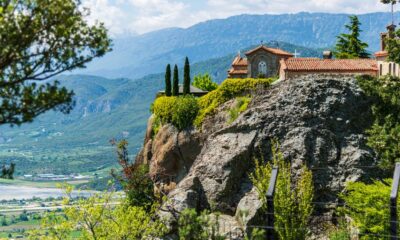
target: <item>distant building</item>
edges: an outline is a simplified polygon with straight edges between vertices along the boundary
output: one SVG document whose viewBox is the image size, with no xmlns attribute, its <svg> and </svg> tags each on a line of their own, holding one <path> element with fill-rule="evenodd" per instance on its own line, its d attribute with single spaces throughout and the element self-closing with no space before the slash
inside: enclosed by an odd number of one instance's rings
<svg viewBox="0 0 400 240">
<path fill-rule="evenodd" d="M 384 33 L 381 33 L 381 38 L 380 43 L 381 41 L 381 47 L 380 51 L 376 52 L 375 55 L 376 59 L 378 63 L 379 72 L 379 76 L 388 75 L 400 77 L 400 68 L 399 64 L 392 62 L 387 61 L 388 53 L 386 50 L 386 47 L 385 40 L 388 36 L 391 31 L 395 31 L 396 27 L 395 25 L 389 25 L 387 28 L 388 32 Z"/>
<path fill-rule="evenodd" d="M 280 62 L 283 59 L 287 59 L 293 57 L 293 54 L 276 48 L 271 48 L 261 45 L 256 48 L 245 53 L 246 58 L 243 58 L 240 53 L 236 56 L 228 73 L 228 78 L 251 78 L 264 77 L 268 78 L 271 77 L 278 76 L 279 72 Z"/>
<path fill-rule="evenodd" d="M 329 51 L 323 51 L 323 58 L 297 58 L 291 53 L 275 48 L 270 48 L 263 45 L 245 53 L 246 57 L 242 57 L 240 53 L 235 57 L 232 63 L 232 67 L 228 72 L 228 78 L 237 78 L 278 77 L 282 80 L 293 78 L 306 75 L 325 74 L 341 76 L 344 75 L 368 75 L 375 76 L 388 74 L 400 76 L 400 65 L 389 62 L 385 62 L 388 54 L 385 50 L 384 42 L 385 34 L 382 34 L 382 50 L 374 55 L 378 58 L 376 59 L 333 59 L 333 53 Z"/>
<path fill-rule="evenodd" d="M 378 72 L 378 65 L 376 60 L 372 59 L 329 59 L 307 58 L 289 58 L 281 61 L 280 70 L 280 79 L 288 79 L 306 75 L 324 74 L 344 76 L 342 75 L 366 75 L 377 76 Z"/>
</svg>

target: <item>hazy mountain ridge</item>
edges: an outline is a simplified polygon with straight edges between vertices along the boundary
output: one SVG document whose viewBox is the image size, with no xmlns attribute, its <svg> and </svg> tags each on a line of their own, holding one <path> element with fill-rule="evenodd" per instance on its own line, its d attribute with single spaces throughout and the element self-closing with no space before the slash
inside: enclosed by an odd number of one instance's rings
<svg viewBox="0 0 400 240">
<path fill-rule="evenodd" d="M 177 28 L 171 28 L 123 39 L 114 39 L 114 51 L 103 58 L 92 63 L 86 73 L 115 78 L 119 77 L 138 78 L 151 73 L 163 71 L 166 63 L 183 63 L 185 55 L 189 57 L 192 62 L 198 62 L 227 55 L 252 45 L 256 45 L 262 41 L 281 41 L 313 48 L 326 48 L 334 45 L 338 34 L 345 31 L 344 25 L 348 22 L 348 14 L 310 13 L 299 13 L 297 14 L 267 15 L 242 15 L 223 19 L 206 21 L 185 29 Z M 385 31 L 385 27 L 391 20 L 391 13 L 372 13 L 359 15 L 363 31 L 361 38 L 370 44 L 369 50 L 373 52 L 379 49 L 379 33 Z M 396 13 L 396 18 L 400 18 L 400 13 Z"/>
<path fill-rule="evenodd" d="M 64 115 L 58 112 L 49 112 L 39 117 L 32 123 L 12 128 L 5 126 L 1 127 L 0 134 L 0 156 L 3 161 L 17 161 L 20 173 L 29 173 L 31 169 L 39 169 L 50 165 L 54 166 L 51 171 L 60 171 L 64 173 L 80 170 L 69 166 L 69 161 L 75 162 L 76 166 L 83 165 L 87 168 L 89 164 L 95 163 L 88 171 L 100 165 L 109 166 L 116 162 L 112 156 L 113 152 L 110 148 L 109 140 L 125 138 L 129 140 L 131 150 L 133 155 L 140 148 L 146 127 L 147 120 L 150 115 L 149 107 L 157 92 L 164 88 L 164 73 L 157 73 L 135 80 L 123 78 L 115 79 L 85 75 L 77 75 L 61 76 L 57 78 L 61 83 L 69 89 L 74 90 L 76 104 L 72 112 L 68 115 Z M 226 56 L 197 63 L 192 65 L 192 75 L 207 72 L 211 74 L 214 80 L 220 83 L 226 78 L 227 72 L 236 53 L 232 53 Z M 273 42 L 268 45 L 281 47 L 286 50 L 292 52 L 296 49 L 305 56 L 319 56 L 321 51 L 279 42 Z M 16 155 L 8 150 L 13 148 L 17 152 L 21 152 L 23 156 L 16 157 Z M 26 161 L 25 156 L 29 156 L 30 167 L 25 167 Z M 82 153 L 82 148 L 90 152 Z"/>
</svg>

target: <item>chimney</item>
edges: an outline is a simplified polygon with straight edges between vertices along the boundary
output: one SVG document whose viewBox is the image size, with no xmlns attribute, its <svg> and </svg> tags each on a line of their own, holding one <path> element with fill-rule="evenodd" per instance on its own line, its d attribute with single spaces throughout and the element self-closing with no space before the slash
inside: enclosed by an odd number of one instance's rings
<svg viewBox="0 0 400 240">
<path fill-rule="evenodd" d="M 332 59 L 333 55 L 331 51 L 323 51 L 323 59 Z"/>
</svg>

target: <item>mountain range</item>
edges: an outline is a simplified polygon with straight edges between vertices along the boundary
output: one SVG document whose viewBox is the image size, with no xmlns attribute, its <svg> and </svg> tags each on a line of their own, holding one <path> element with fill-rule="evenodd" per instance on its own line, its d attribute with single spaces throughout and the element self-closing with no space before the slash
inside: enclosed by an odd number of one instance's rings
<svg viewBox="0 0 400 240">
<path fill-rule="evenodd" d="M 220 83 L 225 79 L 232 60 L 239 50 L 243 52 L 258 45 L 263 40 L 266 45 L 281 48 L 290 52 L 298 52 L 304 57 L 320 57 L 323 49 L 332 47 L 336 40 L 336 35 L 345 30 L 344 26 L 349 16 L 344 14 L 300 13 L 298 14 L 272 15 L 243 15 L 220 20 L 213 20 L 198 24 L 186 29 L 172 28 L 127 38 L 114 40 L 114 51 L 103 58 L 95 61 L 84 71 L 77 71 L 72 74 L 56 77 L 63 85 L 75 92 L 76 107 L 68 116 L 55 112 L 49 112 L 36 119 L 33 123 L 11 128 L 7 126 L 0 127 L 0 161 L 7 162 L 16 161 L 18 174 L 45 173 L 72 173 L 79 172 L 92 173 L 99 170 L 106 169 L 115 164 L 115 159 L 108 140 L 125 138 L 129 140 L 131 153 L 136 153 L 142 144 L 147 119 L 150 114 L 149 108 L 157 92 L 164 87 L 163 72 L 167 63 L 183 65 L 185 55 L 189 57 L 192 63 L 192 78 L 195 74 L 208 72 L 216 82 Z M 379 43 L 379 34 L 384 28 L 391 16 L 385 12 L 360 15 L 363 32 L 362 38 L 370 44 L 370 51 L 377 50 Z"/>
<path fill-rule="evenodd" d="M 115 78 L 122 77 L 134 79 L 150 74 L 163 71 L 167 63 L 182 63 L 187 55 L 193 63 L 215 58 L 222 57 L 252 45 L 257 45 L 261 42 L 280 41 L 311 48 L 329 48 L 335 45 L 337 35 L 346 31 L 345 26 L 349 21 L 348 14 L 304 13 L 294 14 L 268 15 L 243 15 L 222 19 L 206 21 L 185 29 L 179 28 L 171 28 L 131 37 L 119 38 L 114 39 L 114 50 L 105 57 L 90 64 L 88 69 L 81 72 L 107 77 Z M 391 13 L 371 13 L 359 15 L 362 31 L 361 38 L 369 44 L 369 50 L 373 52 L 378 50 L 380 34 L 391 21 Z M 396 19 L 400 18 L 400 13 L 396 12 Z"/>
</svg>

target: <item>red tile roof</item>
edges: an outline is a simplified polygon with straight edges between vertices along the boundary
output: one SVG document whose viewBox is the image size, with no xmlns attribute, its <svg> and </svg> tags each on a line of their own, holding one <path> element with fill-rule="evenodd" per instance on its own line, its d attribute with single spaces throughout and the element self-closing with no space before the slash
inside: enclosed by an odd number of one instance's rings
<svg viewBox="0 0 400 240">
<path fill-rule="evenodd" d="M 228 74 L 232 75 L 236 75 L 238 74 L 242 75 L 243 74 L 247 74 L 248 72 L 247 68 L 246 70 L 244 69 L 235 69 L 231 68 L 228 72 Z"/>
<path fill-rule="evenodd" d="M 232 64 L 232 66 L 247 66 L 248 64 L 247 60 L 246 58 L 242 58 L 242 57 L 238 55 L 234 60 Z"/>
<path fill-rule="evenodd" d="M 281 67 L 284 70 L 302 72 L 355 72 L 374 71 L 378 71 L 378 66 L 376 60 L 370 59 L 326 59 L 304 58 L 291 58 L 287 59 L 281 59 Z"/>
<path fill-rule="evenodd" d="M 375 56 L 378 57 L 387 57 L 388 56 L 388 52 L 386 51 L 379 51 L 375 53 Z"/>
<path fill-rule="evenodd" d="M 294 55 L 290 53 L 280 49 L 274 48 L 269 48 L 265 46 L 262 45 L 258 47 L 245 53 L 245 55 L 250 55 L 256 52 L 261 49 L 262 49 L 273 54 L 278 55 L 291 57 Z"/>
</svg>

